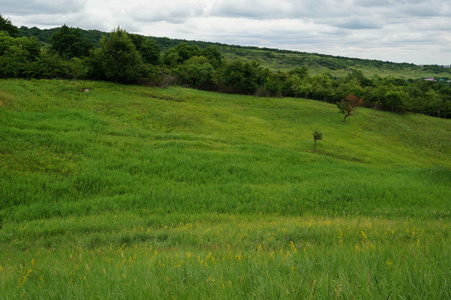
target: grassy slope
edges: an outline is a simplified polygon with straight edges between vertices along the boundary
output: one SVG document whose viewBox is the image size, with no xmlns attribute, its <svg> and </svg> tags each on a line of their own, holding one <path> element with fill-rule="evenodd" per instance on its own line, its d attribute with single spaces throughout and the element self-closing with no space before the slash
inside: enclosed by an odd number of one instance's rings
<svg viewBox="0 0 451 300">
<path fill-rule="evenodd" d="M 127 208 L 173 211 L 206 212 L 214 211 L 232 213 L 261 211 L 266 213 L 297 214 L 307 213 L 337 215 L 361 213 L 365 215 L 385 214 L 394 215 L 434 215 L 449 216 L 449 208 L 445 200 L 449 199 L 448 181 L 450 174 L 450 121 L 415 115 L 399 115 L 362 109 L 346 123 L 342 122 L 335 106 L 317 101 L 244 97 L 202 92 L 179 88 L 164 90 L 142 87 L 119 86 L 106 83 L 46 81 L 2 81 L 3 104 L 2 109 L 2 179 L 2 192 L 7 200 L 2 210 L 3 219 L 38 218 L 79 213 Z M 312 133 L 315 129 L 324 132 L 324 141 L 319 142 L 319 153 L 312 152 Z M 81 86 L 90 86 L 91 92 L 81 93 Z M 425 209 L 418 212 L 417 205 Z"/>
<path fill-rule="evenodd" d="M 218 94 L 175 87 L 167 89 L 118 85 L 100 82 L 1 80 L 0 85 L 0 216 L 4 223 L 0 235 L 0 289 L 4 298 L 53 296 L 57 298 L 109 296 L 116 298 L 146 298 L 150 296 L 186 298 L 266 296 L 272 298 L 300 297 L 323 298 L 387 296 L 445 298 L 451 294 L 445 280 L 449 277 L 449 226 L 451 190 L 451 121 L 410 114 L 402 115 L 361 109 L 344 124 L 335 106 L 319 101 L 264 98 Z M 325 140 L 318 142 L 318 151 L 313 151 L 313 130 L 322 130 Z M 87 86 L 90 92 L 80 93 Z"/>
</svg>

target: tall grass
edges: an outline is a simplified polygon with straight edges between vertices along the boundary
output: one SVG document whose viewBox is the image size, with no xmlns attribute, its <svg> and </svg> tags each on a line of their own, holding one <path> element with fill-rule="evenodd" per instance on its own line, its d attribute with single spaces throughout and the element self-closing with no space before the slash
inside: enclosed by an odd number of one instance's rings
<svg viewBox="0 0 451 300">
<path fill-rule="evenodd" d="M 0 298 L 187 298 L 298 298 L 325 299 L 376 298 L 447 299 L 450 295 L 449 227 L 451 190 L 451 121 L 410 114 L 402 115 L 361 109 L 344 124 L 334 105 L 316 101 L 225 95 L 175 87 L 166 89 L 118 85 L 102 82 L 0 80 L 0 87 L 0 241 Z M 319 129 L 324 137 L 314 152 L 312 133 Z"/>
<path fill-rule="evenodd" d="M 308 213 L 334 216 L 355 215 L 418 216 L 449 217 L 450 142 L 448 120 L 439 120 L 415 115 L 401 116 L 362 109 L 348 124 L 343 124 L 332 105 L 313 101 L 232 96 L 175 88 L 164 90 L 153 88 L 121 86 L 99 82 L 20 81 L 1 81 L 4 92 L 10 99 L 2 106 L 1 187 L 3 201 L 0 213 L 4 220 L 35 219 L 128 209 L 171 212 L 274 213 L 296 215 Z M 325 136 L 317 152 L 312 151 L 311 133 L 313 128 L 321 128 Z M 80 91 L 86 86 L 91 88 L 87 94 Z"/>
<path fill-rule="evenodd" d="M 246 218 L 227 215 L 191 215 L 181 214 L 168 216 L 154 215 L 138 216 L 127 213 L 120 214 L 26 222 L 18 226 L 9 223 L 5 229 L 10 233 L 0 240 L 6 246 L 0 255 L 0 295 L 4 299 L 53 297 L 57 299 L 106 298 L 124 299 L 169 298 L 216 298 L 220 299 L 241 298 L 291 299 L 295 298 L 324 299 L 376 298 L 447 299 L 451 295 L 448 283 L 451 267 L 449 257 L 449 228 L 438 221 L 392 221 L 379 218 L 286 218 L 266 216 Z"/>
</svg>

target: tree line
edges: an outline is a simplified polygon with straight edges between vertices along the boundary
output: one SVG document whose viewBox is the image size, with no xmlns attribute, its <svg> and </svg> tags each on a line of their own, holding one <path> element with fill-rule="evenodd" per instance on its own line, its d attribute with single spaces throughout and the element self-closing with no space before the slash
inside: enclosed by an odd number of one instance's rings
<svg viewBox="0 0 451 300">
<path fill-rule="evenodd" d="M 287 72 L 281 71 L 274 71 L 264 67 L 256 60 L 251 61 L 239 58 L 232 60 L 225 59 L 219 50 L 211 46 L 203 48 L 192 44 L 180 43 L 163 52 L 155 41 L 141 35 L 131 34 L 120 28 L 115 29 L 110 33 L 101 37 L 97 45 L 82 35 L 81 29 L 64 26 L 52 33 L 49 45 L 45 47 L 34 37 L 20 37 L 20 30 L 0 15 L 0 78 L 54 78 L 104 80 L 127 84 L 143 84 L 165 86 L 176 84 L 193 88 L 221 92 L 274 97 L 299 97 L 324 101 L 338 104 L 352 95 L 363 101 L 366 107 L 396 112 L 415 112 L 443 118 L 451 118 L 451 83 L 419 80 L 406 80 L 398 78 L 374 76 L 368 79 L 360 70 L 352 70 L 346 77 L 336 78 L 327 73 L 311 76 L 306 67 L 295 68 Z"/>
</svg>

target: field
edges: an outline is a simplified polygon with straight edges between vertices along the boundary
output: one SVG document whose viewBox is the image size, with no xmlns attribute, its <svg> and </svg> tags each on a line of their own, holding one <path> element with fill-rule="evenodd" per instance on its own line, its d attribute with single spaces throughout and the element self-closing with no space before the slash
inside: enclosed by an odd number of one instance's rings
<svg viewBox="0 0 451 300">
<path fill-rule="evenodd" d="M 451 121 L 412 114 L 401 115 L 361 108 L 344 123 L 335 105 L 312 100 L 285 98 L 261 98 L 213 93 L 178 87 L 160 88 L 85 81 L 33 80 L 0 80 L 0 299 L 7 299 L 262 299 L 451 299 L 451 235 Z M 314 151 L 312 133 L 317 130 L 324 134 Z"/>
</svg>

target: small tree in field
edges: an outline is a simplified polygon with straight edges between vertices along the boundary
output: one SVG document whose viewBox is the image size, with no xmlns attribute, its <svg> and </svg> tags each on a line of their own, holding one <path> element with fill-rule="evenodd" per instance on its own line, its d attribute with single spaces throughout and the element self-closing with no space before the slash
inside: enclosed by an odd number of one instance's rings
<svg viewBox="0 0 451 300">
<path fill-rule="evenodd" d="M 322 133 L 318 131 L 314 131 L 313 133 L 314 143 L 314 149 L 316 149 L 316 144 L 317 140 L 322 140 Z"/>
<path fill-rule="evenodd" d="M 343 99 L 339 102 L 337 102 L 337 107 L 339 108 L 339 112 L 343 114 L 344 114 L 344 118 L 343 122 L 345 122 L 347 117 L 351 116 L 355 108 L 359 106 L 362 106 L 364 102 L 363 98 L 360 98 L 351 93 L 345 98 L 347 99 Z"/>
</svg>

